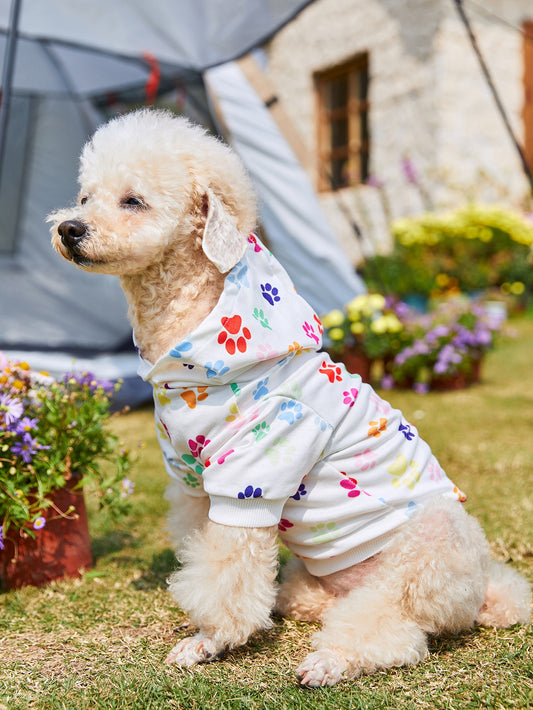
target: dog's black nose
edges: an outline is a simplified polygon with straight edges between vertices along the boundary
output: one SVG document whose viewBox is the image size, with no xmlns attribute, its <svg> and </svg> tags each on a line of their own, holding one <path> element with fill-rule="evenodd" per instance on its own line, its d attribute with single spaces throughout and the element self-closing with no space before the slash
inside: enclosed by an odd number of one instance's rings
<svg viewBox="0 0 533 710">
<path fill-rule="evenodd" d="M 78 245 L 86 236 L 86 227 L 84 223 L 79 220 L 68 220 L 61 223 L 58 227 L 58 232 L 61 237 L 62 244 L 68 248 L 72 249 Z"/>
</svg>

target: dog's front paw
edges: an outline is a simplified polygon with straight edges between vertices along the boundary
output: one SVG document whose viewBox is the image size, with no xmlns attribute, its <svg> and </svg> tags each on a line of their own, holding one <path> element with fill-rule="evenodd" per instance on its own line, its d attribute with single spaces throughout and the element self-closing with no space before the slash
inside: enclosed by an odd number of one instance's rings
<svg viewBox="0 0 533 710">
<path fill-rule="evenodd" d="M 309 654 L 296 671 L 300 684 L 305 686 L 312 687 L 331 686 L 337 683 L 342 677 L 343 672 L 346 670 L 347 664 L 338 655 L 331 651 L 325 649 Z"/>
<path fill-rule="evenodd" d="M 175 664 L 188 667 L 199 663 L 214 660 L 218 652 L 215 642 L 209 637 L 199 634 L 181 640 L 170 652 L 165 660 L 165 664 Z"/>
</svg>

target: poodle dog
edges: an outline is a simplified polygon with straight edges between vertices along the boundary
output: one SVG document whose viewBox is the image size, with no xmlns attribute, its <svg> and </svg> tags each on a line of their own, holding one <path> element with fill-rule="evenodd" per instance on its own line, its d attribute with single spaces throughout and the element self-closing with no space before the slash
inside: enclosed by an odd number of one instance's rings
<svg viewBox="0 0 533 710">
<path fill-rule="evenodd" d="M 450 481 L 415 428 L 356 375 L 333 363 L 321 349 L 322 324 L 309 305 L 297 294 L 287 274 L 253 232 L 257 208 L 249 179 L 234 152 L 200 128 L 162 111 L 142 110 L 116 119 L 98 129 L 81 154 L 79 203 L 50 216 L 53 246 L 61 256 L 85 271 L 118 275 L 126 296 L 140 359 L 139 374 L 153 385 L 157 429 L 166 468 L 173 480 L 168 492 L 171 531 L 182 566 L 169 580 L 171 594 L 197 627 L 197 634 L 179 641 L 166 660 L 187 667 L 245 643 L 253 633 L 271 626 L 271 612 L 323 624 L 313 638 L 314 650 L 296 670 L 301 685 L 323 686 L 381 668 L 418 663 L 428 654 L 427 635 L 464 630 L 477 623 L 502 627 L 529 620 L 530 584 L 514 570 L 489 560 L 488 545 L 479 524 L 463 510 L 464 494 Z M 277 588 L 278 535 L 294 553 Z"/>
</svg>

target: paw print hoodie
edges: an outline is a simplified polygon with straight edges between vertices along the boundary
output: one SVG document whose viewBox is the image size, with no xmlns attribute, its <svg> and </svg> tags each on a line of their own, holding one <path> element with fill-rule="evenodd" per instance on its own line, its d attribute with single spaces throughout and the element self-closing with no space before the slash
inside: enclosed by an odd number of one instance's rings
<svg viewBox="0 0 533 710">
<path fill-rule="evenodd" d="M 342 570 L 381 551 L 399 526 L 426 502 L 439 494 L 464 501 L 464 495 L 452 484 L 415 428 L 355 374 L 351 374 L 320 351 L 323 331 L 319 318 L 298 294 L 284 269 L 255 236 L 251 236 L 243 259 L 226 275 L 224 291 L 213 311 L 183 340 L 153 364 L 141 358 L 138 374 L 153 385 L 156 425 L 167 471 L 193 495 L 210 497 L 209 519 L 220 524 L 247 527 L 278 526 L 282 540 L 302 560 L 312 574 L 320 576 Z"/>
</svg>

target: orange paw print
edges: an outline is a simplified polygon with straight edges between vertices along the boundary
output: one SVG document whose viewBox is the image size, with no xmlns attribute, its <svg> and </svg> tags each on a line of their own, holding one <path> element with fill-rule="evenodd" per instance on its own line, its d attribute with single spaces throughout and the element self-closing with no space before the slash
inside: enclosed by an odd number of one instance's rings
<svg viewBox="0 0 533 710">
<path fill-rule="evenodd" d="M 203 401 L 209 396 L 206 391 L 208 386 L 197 387 L 196 390 L 192 389 L 184 391 L 180 396 L 187 404 L 190 409 L 195 409 L 197 403 Z"/>
<path fill-rule="evenodd" d="M 386 430 L 387 426 L 387 418 L 380 418 L 379 421 L 370 421 L 369 423 L 368 436 L 372 436 L 378 438 Z"/>
<path fill-rule="evenodd" d="M 251 340 L 251 333 L 247 327 L 242 327 L 242 318 L 238 314 L 231 317 L 225 317 L 221 319 L 221 323 L 225 329 L 218 334 L 218 344 L 224 344 L 228 354 L 233 355 L 237 349 L 243 354 L 247 348 L 247 340 Z M 242 328 L 242 334 L 240 334 Z"/>
<path fill-rule="evenodd" d="M 459 502 L 463 503 L 467 500 L 467 496 L 456 486 L 455 485 L 453 491 L 455 495 L 456 495 Z"/>
</svg>

